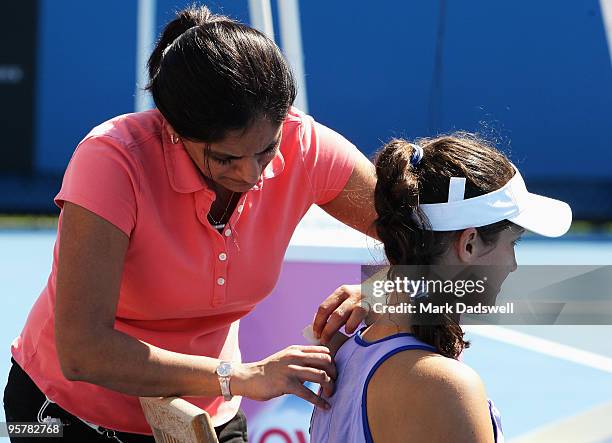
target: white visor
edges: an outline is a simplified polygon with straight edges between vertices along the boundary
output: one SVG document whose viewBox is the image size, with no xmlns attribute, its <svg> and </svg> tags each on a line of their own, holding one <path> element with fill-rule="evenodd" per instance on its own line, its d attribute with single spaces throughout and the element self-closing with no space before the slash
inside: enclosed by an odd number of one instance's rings
<svg viewBox="0 0 612 443">
<path fill-rule="evenodd" d="M 570 227 L 572 219 L 572 214 L 570 206 L 564 202 L 528 192 L 523 179 L 516 167 L 512 165 L 516 174 L 501 188 L 492 192 L 472 198 L 464 199 L 465 177 L 450 177 L 448 202 L 432 204 L 422 204 L 418 206 L 427 217 L 433 231 L 452 231 L 492 224 L 506 219 L 532 232 L 549 237 L 558 237 L 566 233 Z"/>
</svg>

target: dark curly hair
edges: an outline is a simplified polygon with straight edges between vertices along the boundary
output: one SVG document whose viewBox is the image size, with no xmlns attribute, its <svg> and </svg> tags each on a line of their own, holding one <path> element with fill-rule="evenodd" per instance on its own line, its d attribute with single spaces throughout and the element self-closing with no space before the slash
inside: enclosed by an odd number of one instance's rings
<svg viewBox="0 0 612 443">
<path fill-rule="evenodd" d="M 419 204 L 447 202 L 450 177 L 466 177 L 465 198 L 475 197 L 498 189 L 507 183 L 514 173 L 511 163 L 503 154 L 475 134 L 458 132 L 453 134 L 430 138 L 421 138 L 414 142 L 423 148 L 423 157 L 417 166 L 412 166 L 410 162 L 415 146 L 404 139 L 395 139 L 386 144 L 377 155 L 375 162 L 376 166 L 377 182 L 375 190 L 375 208 L 378 216 L 375 222 L 375 229 L 384 246 L 385 252 L 390 265 L 411 265 L 434 265 L 460 235 L 461 231 L 438 232 L 427 229 L 430 225 L 426 217 L 418 207 Z M 440 314 L 435 323 L 413 324 L 412 329 L 417 338 L 435 347 L 444 356 L 455 358 L 469 345 L 459 324 L 447 315 Z M 479 236 L 485 244 L 494 244 L 502 231 L 514 225 L 509 221 L 505 220 L 493 224 L 476 228 Z"/>
</svg>

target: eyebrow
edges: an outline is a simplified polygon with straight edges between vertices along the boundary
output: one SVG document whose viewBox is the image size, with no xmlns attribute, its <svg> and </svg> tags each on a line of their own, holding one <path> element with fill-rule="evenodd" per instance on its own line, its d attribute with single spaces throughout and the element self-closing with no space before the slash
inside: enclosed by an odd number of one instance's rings
<svg viewBox="0 0 612 443">
<path fill-rule="evenodd" d="M 211 150 L 209 148 L 208 153 L 209 155 L 213 154 L 212 155 L 218 158 L 226 159 L 227 160 L 231 159 L 233 160 L 243 158 L 240 156 L 235 156 L 228 154 Z M 261 151 L 255 154 L 256 155 L 261 154 L 266 151 L 276 146 L 280 143 L 282 136 L 279 136 L 276 140 L 272 141 L 268 146 Z"/>
</svg>

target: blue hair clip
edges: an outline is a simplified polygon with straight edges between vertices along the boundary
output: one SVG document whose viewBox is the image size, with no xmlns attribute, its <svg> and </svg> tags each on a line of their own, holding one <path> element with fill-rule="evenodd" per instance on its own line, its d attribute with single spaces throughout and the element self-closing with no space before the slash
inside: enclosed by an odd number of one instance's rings
<svg viewBox="0 0 612 443">
<path fill-rule="evenodd" d="M 411 157 L 410 163 L 412 166 L 416 166 L 419 164 L 423 157 L 424 152 L 422 147 L 416 144 L 411 144 L 414 150 Z"/>
</svg>

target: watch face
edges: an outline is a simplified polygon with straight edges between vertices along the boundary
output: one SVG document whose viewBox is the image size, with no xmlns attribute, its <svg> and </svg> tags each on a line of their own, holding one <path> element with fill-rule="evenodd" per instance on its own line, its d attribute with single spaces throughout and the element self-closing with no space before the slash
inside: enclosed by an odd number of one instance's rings
<svg viewBox="0 0 612 443">
<path fill-rule="evenodd" d="M 222 362 L 217 369 L 217 373 L 218 375 L 223 377 L 230 376 L 231 374 L 231 365 L 226 362 Z"/>
</svg>

